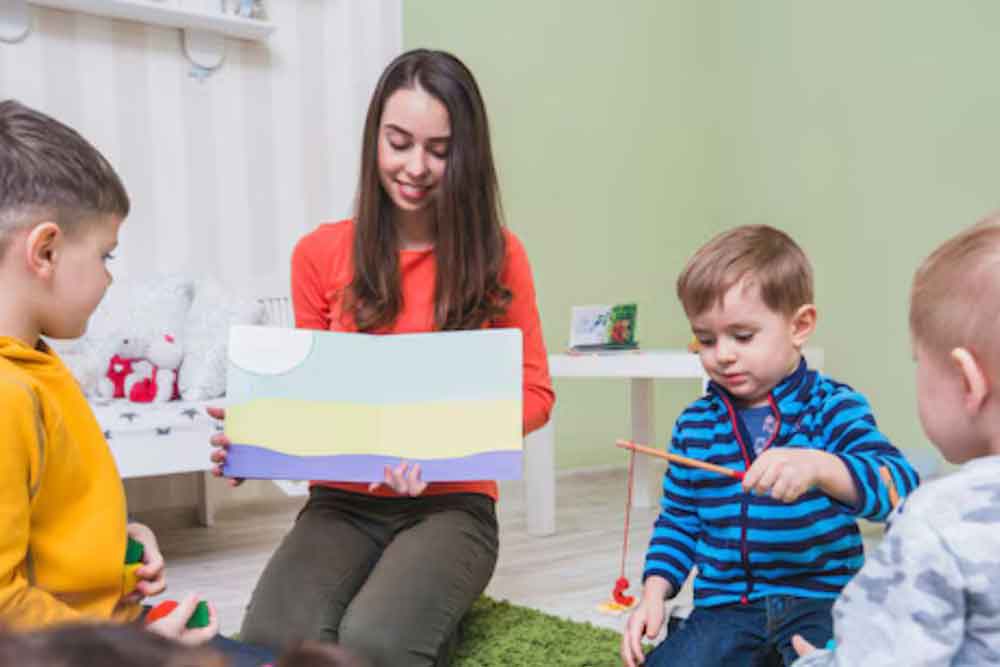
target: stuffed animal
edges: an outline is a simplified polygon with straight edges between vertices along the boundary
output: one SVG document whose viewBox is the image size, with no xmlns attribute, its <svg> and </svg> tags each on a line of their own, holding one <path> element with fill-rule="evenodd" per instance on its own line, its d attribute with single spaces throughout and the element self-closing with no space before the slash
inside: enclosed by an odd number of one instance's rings
<svg viewBox="0 0 1000 667">
<path fill-rule="evenodd" d="M 100 379 L 97 390 L 99 396 L 106 399 L 127 397 L 133 386 L 140 378 L 135 372 L 137 370 L 136 365 L 145 354 L 146 344 L 142 339 L 133 336 L 120 338 L 114 349 L 114 353 L 110 360 L 104 377 Z"/>
<path fill-rule="evenodd" d="M 164 402 L 179 398 L 178 381 L 178 371 L 183 360 L 183 347 L 170 333 L 154 339 L 149 345 L 145 354 L 145 362 L 151 366 L 149 374 L 133 385 L 128 395 L 132 402 Z"/>
</svg>

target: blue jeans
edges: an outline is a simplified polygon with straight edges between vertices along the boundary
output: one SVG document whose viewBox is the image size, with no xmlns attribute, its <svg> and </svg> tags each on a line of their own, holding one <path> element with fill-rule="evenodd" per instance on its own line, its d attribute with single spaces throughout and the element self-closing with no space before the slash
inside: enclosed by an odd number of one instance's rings
<svg viewBox="0 0 1000 667">
<path fill-rule="evenodd" d="M 753 601 L 746 605 L 738 604 L 707 608 L 696 608 L 688 618 L 671 621 L 666 639 L 648 655 L 644 664 L 648 667 L 667 667 L 676 665 L 683 667 L 767 667 L 792 664 L 797 656 L 791 645 L 792 635 L 799 634 L 816 646 L 823 647 L 833 634 L 831 609 L 834 599 L 816 599 L 777 595 Z"/>
</svg>

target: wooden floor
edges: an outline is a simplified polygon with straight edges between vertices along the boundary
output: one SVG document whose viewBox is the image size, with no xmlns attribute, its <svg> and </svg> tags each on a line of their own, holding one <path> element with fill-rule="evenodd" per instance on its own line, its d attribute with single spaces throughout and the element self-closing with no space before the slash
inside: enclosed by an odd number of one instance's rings
<svg viewBox="0 0 1000 667">
<path fill-rule="evenodd" d="M 519 482 L 502 483 L 498 511 L 500 527 L 500 558 L 487 594 L 572 619 L 589 621 L 612 628 L 620 628 L 624 619 L 599 613 L 595 607 L 608 598 L 619 571 L 623 533 L 625 481 L 623 472 L 611 471 L 596 473 L 579 473 L 559 478 L 557 486 L 557 534 L 545 538 L 527 536 L 523 508 L 523 485 Z M 192 525 L 188 517 L 150 513 L 137 517 L 150 524 L 158 535 L 168 566 L 169 598 L 188 592 L 196 592 L 212 601 L 218 608 L 224 634 L 237 631 L 247 602 L 257 578 L 277 543 L 289 528 L 304 499 L 292 498 L 266 504 L 219 510 L 215 527 L 207 528 Z M 627 575 L 636 585 L 641 580 L 641 563 L 655 513 L 654 508 L 632 511 L 630 562 Z"/>
<path fill-rule="evenodd" d="M 527 535 L 523 509 L 523 487 L 520 482 L 503 483 L 498 507 L 501 549 L 497 569 L 487 591 L 489 595 L 572 619 L 620 630 L 625 622 L 623 616 L 611 616 L 598 612 L 596 606 L 607 599 L 619 571 L 623 533 L 625 486 L 624 470 L 589 473 L 576 473 L 560 477 L 557 486 L 557 534 L 542 538 Z M 304 498 L 292 498 L 262 505 L 220 510 L 215 527 L 205 528 L 178 521 L 177 516 L 140 515 L 158 534 L 168 565 L 169 597 L 195 591 L 213 602 L 219 610 L 223 634 L 237 631 L 253 586 L 274 547 L 289 528 Z M 626 572 L 636 593 L 641 579 L 642 563 L 656 508 L 632 510 L 629 561 Z M 684 590 L 674 603 L 683 608 L 690 604 L 690 590 Z M 866 548 L 870 546 L 874 533 L 866 530 Z"/>
</svg>

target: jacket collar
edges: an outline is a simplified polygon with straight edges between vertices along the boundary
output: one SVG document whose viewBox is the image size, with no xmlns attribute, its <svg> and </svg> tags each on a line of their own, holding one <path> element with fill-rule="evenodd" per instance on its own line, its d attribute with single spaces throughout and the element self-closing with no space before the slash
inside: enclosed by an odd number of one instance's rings
<svg viewBox="0 0 1000 667">
<path fill-rule="evenodd" d="M 769 395 L 785 419 L 798 416 L 809 399 L 816 376 L 816 372 L 809 369 L 804 357 L 800 357 L 799 363 L 794 371 L 780 381 L 771 391 Z M 725 388 L 711 380 L 708 386 L 709 394 L 713 394 L 730 405 L 735 406 L 736 400 Z"/>
<path fill-rule="evenodd" d="M 804 357 L 800 357 L 799 363 L 795 370 L 776 385 L 768 395 L 769 403 L 777 418 L 778 428 L 766 447 L 779 446 L 785 443 L 799 430 L 804 412 L 809 404 L 813 386 L 817 376 L 816 372 L 808 369 Z M 738 417 L 733 396 L 721 386 L 713 382 L 709 382 L 709 395 L 722 404 L 720 408 L 727 413 L 733 425 L 747 468 L 756 457 L 752 448 L 747 445 L 750 441 L 750 436 L 742 419 Z"/>
</svg>

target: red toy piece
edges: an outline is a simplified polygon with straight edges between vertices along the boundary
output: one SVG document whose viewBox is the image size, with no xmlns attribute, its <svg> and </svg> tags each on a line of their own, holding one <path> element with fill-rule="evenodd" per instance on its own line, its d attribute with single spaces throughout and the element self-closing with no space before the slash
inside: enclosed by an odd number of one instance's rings
<svg viewBox="0 0 1000 667">
<path fill-rule="evenodd" d="M 148 625 L 168 615 L 175 610 L 178 604 L 175 600 L 165 600 L 154 607 L 148 612 L 143 622 Z"/>
<path fill-rule="evenodd" d="M 203 600 L 200 600 L 186 623 L 186 627 L 191 629 L 205 627 L 209 624 L 210 621 L 207 603 Z M 154 607 L 148 612 L 144 620 L 144 624 L 148 625 L 172 613 L 178 606 L 177 602 L 173 600 L 165 600 Z"/>
<path fill-rule="evenodd" d="M 617 579 L 612 593 L 612 597 L 615 602 L 626 607 L 631 607 L 635 600 L 634 596 L 624 594 L 630 586 L 628 579 L 623 576 Z"/>
</svg>

